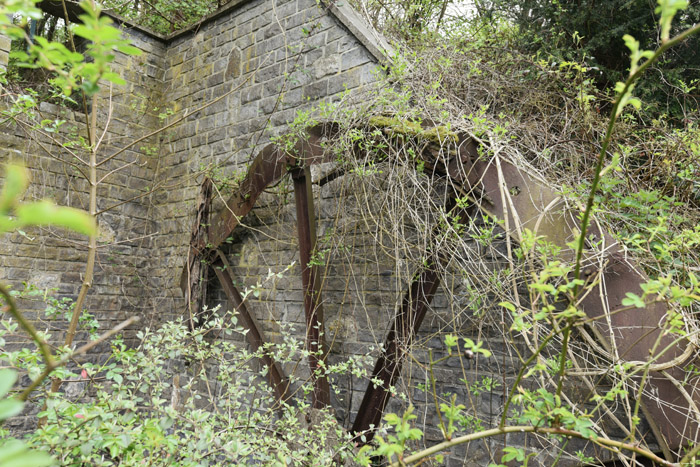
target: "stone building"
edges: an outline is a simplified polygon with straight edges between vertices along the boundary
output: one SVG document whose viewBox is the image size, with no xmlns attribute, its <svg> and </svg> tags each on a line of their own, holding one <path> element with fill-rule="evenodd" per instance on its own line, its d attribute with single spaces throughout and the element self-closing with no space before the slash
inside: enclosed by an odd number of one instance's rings
<svg viewBox="0 0 700 467">
<path fill-rule="evenodd" d="M 280 135 L 301 109 L 309 109 L 317 102 L 372 83 L 378 61 L 384 57 L 381 37 L 372 35 L 348 7 L 296 2 L 234 1 L 189 29 L 165 37 L 123 22 L 123 29 L 133 44 L 145 53 L 137 57 L 117 56 L 115 68 L 128 84 L 100 94 L 99 126 L 108 120 L 108 107 L 112 108 L 101 156 L 106 158 L 135 139 L 159 129 L 184 113 L 190 116 L 162 134 L 142 140 L 102 166 L 106 172 L 127 165 L 102 182 L 98 191 L 100 218 L 100 245 L 111 245 L 100 252 L 97 275 L 88 307 L 96 312 L 105 328 L 136 312 L 163 320 L 182 308 L 179 277 L 188 246 L 194 204 L 201 181 L 193 176 L 208 166 L 217 166 L 220 173 L 230 177 L 275 135 Z M 1 278 L 11 283 L 53 284 L 64 295 L 77 296 L 83 259 L 81 251 L 53 236 L 30 239 L 12 233 L 3 247 Z M 22 127 L 3 128 L 2 161 L 23 160 L 32 170 L 34 196 L 52 198 L 59 204 L 86 208 L 85 181 L 72 174 L 65 175 L 62 163 L 50 157 L 56 141 L 29 142 Z M 43 102 L 39 107 L 41 118 L 66 120 L 62 127 L 67 133 L 80 131 L 84 116 L 73 108 Z M 0 66 L 6 67 L 10 43 L 4 36 L 0 40 Z"/>
<path fill-rule="evenodd" d="M 117 56 L 116 68 L 128 85 L 100 91 L 99 125 L 109 122 L 99 157 L 118 154 L 102 167 L 103 175 L 115 170 L 99 185 L 100 245 L 95 281 L 86 306 L 105 330 L 137 313 L 150 325 L 184 314 L 185 306 L 179 282 L 188 253 L 194 208 L 203 174 L 209 166 L 220 180 L 232 182 L 271 139 L 288 131 L 291 122 L 323 101 L 337 101 L 370 88 L 389 61 L 389 46 L 343 2 L 304 0 L 232 0 L 225 7 L 188 29 L 165 37 L 123 22 L 124 32 L 144 54 L 135 57 Z M 282 323 L 304 324 L 304 301 L 299 266 L 294 205 L 283 201 L 284 197 L 264 194 L 245 222 L 246 227 L 227 248 L 228 260 L 243 287 L 252 286 L 270 270 L 277 273 L 296 261 L 289 275 L 265 285 L 263 295 L 249 304 L 269 339 L 275 339 Z M 406 284 L 396 279 L 389 256 L 367 256 L 375 241 L 364 231 L 352 246 L 355 264 L 327 265 L 323 289 L 326 311 L 326 338 L 333 341 L 330 359 L 336 361 L 351 355 L 365 355 L 370 347 L 376 355 Z M 519 365 L 514 349 L 523 343 L 503 341 L 501 333 L 479 325 L 472 317 L 480 306 L 465 300 L 470 316 L 457 319 L 451 313 L 456 305 L 438 292 L 418 339 L 435 349 L 444 347 L 441 339 L 445 329 L 485 341 L 495 356 L 465 369 L 448 362 L 434 371 L 441 390 L 472 402 L 470 409 L 487 424 L 497 423 L 506 396 L 503 382 L 511 381 Z M 43 232 L 7 234 L 0 250 L 0 280 L 18 287 L 24 282 L 57 289 L 56 296 L 75 298 L 80 286 L 85 252 L 63 235 L 46 228 Z M 47 135 L 36 141 L 28 141 L 21 125 L 2 128 L 0 160 L 23 160 L 33 170 L 32 196 L 53 198 L 58 204 L 86 208 L 86 180 L 52 156 L 60 141 Z M 546 466 L 557 454 L 557 445 L 544 448 L 521 434 L 456 448 L 447 462 L 451 465 L 483 466 L 500 461 L 499 451 L 505 442 L 540 454 L 534 459 Z M 442 440 L 425 391 L 417 389 L 426 377 L 418 367 L 405 371 L 400 385 L 421 415 L 420 423 L 428 443 Z M 320 239 L 353 207 L 336 203 L 347 184 L 336 182 L 314 187 Z M 348 377 L 337 382 L 331 401 L 340 420 L 349 427 L 355 417 L 368 382 Z M 42 102 L 38 110 L 42 119 L 64 119 L 65 138 L 78 131 L 85 116 L 77 109 Z M 214 283 L 208 292 L 210 304 L 226 303 L 224 294 Z M 26 302 L 28 316 L 38 321 L 44 307 L 41 302 Z M 0 64 L 6 64 L 10 41 L 0 37 Z M 465 371 L 473 378 L 477 392 L 458 383 Z M 571 442 L 568 450 L 593 449 L 584 442 Z M 54 339 L 60 339 L 64 325 L 52 322 Z M 316 182 L 326 173 L 314 167 L 311 178 Z M 167 131 L 148 137 L 156 129 L 175 122 Z M 405 402 L 392 400 L 389 409 L 400 410 Z M 121 151 L 136 139 L 140 142 Z M 219 199 L 214 209 L 223 209 Z M 425 352 L 416 356 L 425 361 Z"/>
</svg>

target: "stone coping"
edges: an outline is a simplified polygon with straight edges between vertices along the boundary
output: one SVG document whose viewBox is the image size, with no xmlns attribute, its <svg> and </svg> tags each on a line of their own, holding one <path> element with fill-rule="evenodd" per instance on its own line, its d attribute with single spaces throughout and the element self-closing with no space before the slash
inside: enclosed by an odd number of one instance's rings
<svg viewBox="0 0 700 467">
<path fill-rule="evenodd" d="M 369 26 L 345 0 L 320 0 L 322 5 L 329 11 L 355 36 L 380 63 L 388 63 L 394 51 L 388 42 L 380 33 Z M 221 17 L 254 0 L 232 0 L 218 10 L 205 17 L 198 22 L 184 29 L 165 36 L 161 36 L 164 41 L 168 42 L 187 35 L 196 33 L 202 26 Z"/>
<path fill-rule="evenodd" d="M 389 65 L 393 54 L 393 49 L 386 39 L 377 31 L 367 24 L 353 8 L 344 0 L 321 0 L 321 4 L 344 26 L 349 30 L 372 55 L 378 62 Z M 134 24 L 129 20 L 109 10 L 104 10 L 102 13 L 114 19 L 125 29 L 138 31 L 152 38 L 168 44 L 176 39 L 194 34 L 203 26 L 219 18 L 254 0 L 231 0 L 220 9 L 206 16 L 196 23 L 182 30 L 166 35 L 155 32 L 148 28 Z M 63 3 L 56 0 L 44 0 L 37 5 L 44 11 L 59 17 L 63 16 Z M 71 21 L 78 21 L 78 16 L 83 12 L 77 2 L 65 1 L 66 10 Z"/>
</svg>

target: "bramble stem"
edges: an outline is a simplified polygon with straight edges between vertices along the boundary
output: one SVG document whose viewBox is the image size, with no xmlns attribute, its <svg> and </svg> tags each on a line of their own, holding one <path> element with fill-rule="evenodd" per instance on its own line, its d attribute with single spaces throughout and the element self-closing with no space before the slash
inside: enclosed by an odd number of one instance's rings
<svg viewBox="0 0 700 467">
<path fill-rule="evenodd" d="M 31 393 L 56 369 L 66 364 L 72 358 L 77 355 L 83 355 L 96 346 L 132 324 L 140 320 L 139 316 L 134 316 L 123 322 L 114 328 L 104 333 L 94 340 L 80 347 L 74 352 L 67 354 L 58 361 L 53 360 L 47 364 L 41 375 L 35 380 L 20 394 L 19 399 L 25 402 Z"/>
<path fill-rule="evenodd" d="M 635 445 L 613 440 L 606 438 L 585 436 L 578 432 L 562 428 L 557 428 L 526 426 L 511 426 L 507 427 L 499 427 L 474 433 L 456 438 L 436 445 L 414 454 L 403 458 L 402 461 L 405 465 L 416 463 L 428 457 L 451 448 L 455 446 L 483 438 L 502 435 L 510 433 L 539 433 L 544 434 L 578 438 L 590 441 L 608 449 L 630 451 L 647 458 L 663 466 L 670 467 L 677 467 L 681 464 L 672 463 L 661 458 L 652 452 Z M 390 467 L 397 467 L 401 464 L 397 462 L 393 462 Z"/>
<path fill-rule="evenodd" d="M 595 199 L 595 195 L 601 178 L 601 173 L 609 145 L 611 141 L 614 127 L 618 116 L 618 112 L 622 99 L 627 93 L 632 85 L 637 81 L 651 64 L 658 60 L 663 53 L 692 35 L 700 31 L 700 23 L 686 30 L 664 43 L 654 52 L 653 56 L 648 59 L 633 72 L 629 76 L 625 82 L 622 90 L 619 94 L 611 111 L 610 117 L 601 149 L 599 154 L 594 173 L 594 177 L 589 194 L 581 223 L 581 231 L 577 246 L 575 268 L 574 276 L 576 280 L 580 279 L 581 262 L 585 243 L 585 239 Z M 574 296 L 577 294 L 579 286 L 577 284 L 574 289 Z"/>
</svg>

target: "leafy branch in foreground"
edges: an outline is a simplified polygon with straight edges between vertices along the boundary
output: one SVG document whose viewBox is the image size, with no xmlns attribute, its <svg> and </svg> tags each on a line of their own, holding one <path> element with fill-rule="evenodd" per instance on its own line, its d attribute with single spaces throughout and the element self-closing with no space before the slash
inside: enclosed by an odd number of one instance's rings
<svg viewBox="0 0 700 467">
<path fill-rule="evenodd" d="M 32 202 L 20 202 L 29 184 L 28 172 L 22 165 L 7 165 L 4 184 L 0 196 L 0 233 L 35 226 L 60 226 L 82 234 L 93 235 L 97 229 L 94 218 L 83 211 L 67 207 L 60 207 L 47 200 Z M 69 352 L 57 359 L 53 354 L 45 339 L 22 313 L 9 290 L 0 283 L 0 292 L 1 300 L 4 304 L 2 311 L 12 316 L 38 347 L 44 359 L 44 369 L 18 397 L 6 398 L 17 379 L 16 371 L 9 369 L 0 369 L 0 423 L 7 419 L 20 413 L 31 393 L 37 388 L 57 369 L 65 365 L 74 357 L 85 353 L 138 320 L 138 317 L 133 317 L 73 352 Z M 0 467 L 39 467 L 53 464 L 54 460 L 44 452 L 29 449 L 21 442 L 12 438 L 7 438 L 0 442 Z"/>
<path fill-rule="evenodd" d="M 0 195 L 0 233 L 33 226 L 55 225 L 62 226 L 80 233 L 91 234 L 96 230 L 95 222 L 89 215 L 76 209 L 56 206 L 49 201 L 27 202 L 19 201 L 26 190 L 29 182 L 28 171 L 21 165 L 9 165 L 6 169 L 4 185 Z M 55 369 L 68 361 L 63 359 L 57 362 L 44 338 L 22 314 L 6 286 L 0 285 L 0 294 L 4 304 L 2 311 L 11 315 L 36 344 L 43 356 L 46 372 L 34 381 L 30 387 L 37 387 Z M 0 466 L 31 467 L 39 467 L 53 464 L 53 459 L 44 452 L 29 449 L 21 442 L 9 437 L 0 442 Z M 9 418 L 20 413 L 24 407 L 25 394 L 18 398 L 5 398 L 17 379 L 17 373 L 10 369 L 2 369 L 0 373 L 0 423 Z"/>
</svg>

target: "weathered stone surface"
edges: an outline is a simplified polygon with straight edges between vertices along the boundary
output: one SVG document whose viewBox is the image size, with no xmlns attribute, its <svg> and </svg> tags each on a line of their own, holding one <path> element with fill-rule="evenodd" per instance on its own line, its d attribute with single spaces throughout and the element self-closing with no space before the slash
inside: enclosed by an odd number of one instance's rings
<svg viewBox="0 0 700 467">
<path fill-rule="evenodd" d="M 147 138 L 100 169 L 100 178 L 113 170 L 100 187 L 99 209 L 109 209 L 102 219 L 96 276 L 86 307 L 107 327 L 137 313 L 150 325 L 182 315 L 184 306 L 178 284 L 187 253 L 194 205 L 203 169 L 216 166 L 221 185 L 236 179 L 271 136 L 283 134 L 299 111 L 310 111 L 319 100 L 332 100 L 347 90 L 358 90 L 374 82 L 386 45 L 368 29 L 343 1 L 318 3 L 314 0 L 255 0 L 232 3 L 214 18 L 160 41 L 134 29 L 127 34 L 146 53 L 141 57 L 118 57 L 117 63 L 128 87 L 116 88 L 111 100 L 103 89 L 98 107 L 106 109 L 110 101 L 114 108 L 99 157 L 104 157 L 180 116 L 199 110 L 163 133 Z M 326 336 L 332 343 L 330 360 L 341 361 L 351 355 L 376 358 L 403 287 L 392 275 L 395 266 L 389 258 L 374 258 L 372 236 L 358 233 L 351 262 L 330 261 L 325 272 L 323 294 L 327 319 Z M 284 277 L 271 281 L 259 299 L 248 303 L 273 341 L 280 333 L 280 323 L 295 323 L 298 337 L 303 336 L 304 314 L 293 200 L 264 195 L 243 224 L 248 225 L 227 252 L 240 287 L 256 285 L 270 271 L 279 273 L 296 261 Z M 76 298 L 84 271 L 85 239 L 78 236 L 32 229 L 24 236 L 10 233 L 0 243 L 0 279 L 20 289 L 22 281 L 59 289 L 55 296 Z M 418 338 L 437 350 L 443 345 L 436 333 L 449 321 L 461 335 L 484 340 L 497 357 L 472 360 L 463 369 L 450 360 L 435 370 L 439 392 L 457 393 L 462 401 L 470 398 L 458 378 L 466 377 L 472 384 L 485 374 L 512 378 L 520 364 L 511 352 L 467 316 L 453 317 L 447 297 L 439 294 Z M 32 169 L 37 196 L 49 196 L 64 204 L 86 209 L 88 186 L 76 171 L 46 155 L 38 144 L 27 142 L 20 128 L 0 128 L 0 160 L 21 159 Z M 334 228 L 362 230 L 363 224 L 345 215 L 349 207 L 338 205 L 341 184 L 330 183 L 315 192 L 321 237 Z M 347 427 L 355 416 L 368 381 L 344 375 L 338 379 L 335 408 Z M 484 465 L 501 460 L 494 456 L 502 445 L 500 440 L 456 449 L 446 465 Z M 496 386 L 472 398 L 470 410 L 487 424 L 496 422 L 503 405 L 505 388 Z M 425 376 L 406 372 L 398 384 L 422 414 L 435 412 L 424 408 L 432 401 L 417 384 L 425 384 Z M 67 119 L 65 136 L 79 132 L 85 115 L 42 103 L 42 117 Z M 441 440 L 434 417 L 422 415 L 418 422 L 429 440 Z M 10 42 L 0 36 L 0 68 L 5 62 Z M 210 289 L 211 305 L 226 302 L 215 284 Z M 21 303 L 37 319 L 43 309 L 38 303 Z M 54 339 L 60 339 L 66 322 L 54 319 Z M 303 379 L 306 365 L 289 364 L 285 371 L 294 371 Z M 393 399 L 387 410 L 402 410 L 402 402 Z M 507 444 L 525 446 L 525 437 L 513 438 Z M 106 123 L 108 112 L 99 113 L 100 126 Z M 32 426 L 13 418 L 13 427 Z M 414 355 L 425 365 L 427 352 Z"/>
<path fill-rule="evenodd" d="M 241 51 L 238 47 L 234 47 L 231 51 L 229 55 L 227 69 L 226 67 L 225 77 L 228 79 L 234 78 L 238 78 L 241 74 L 242 59 L 241 55 Z"/>
<path fill-rule="evenodd" d="M 334 54 L 327 57 L 317 61 L 314 66 L 316 79 L 319 79 L 329 75 L 334 75 L 340 71 L 340 55 Z"/>
<path fill-rule="evenodd" d="M 11 46 L 11 42 L 9 37 L 0 34 L 0 70 L 5 71 L 7 67 L 9 59 L 9 54 Z"/>
</svg>

